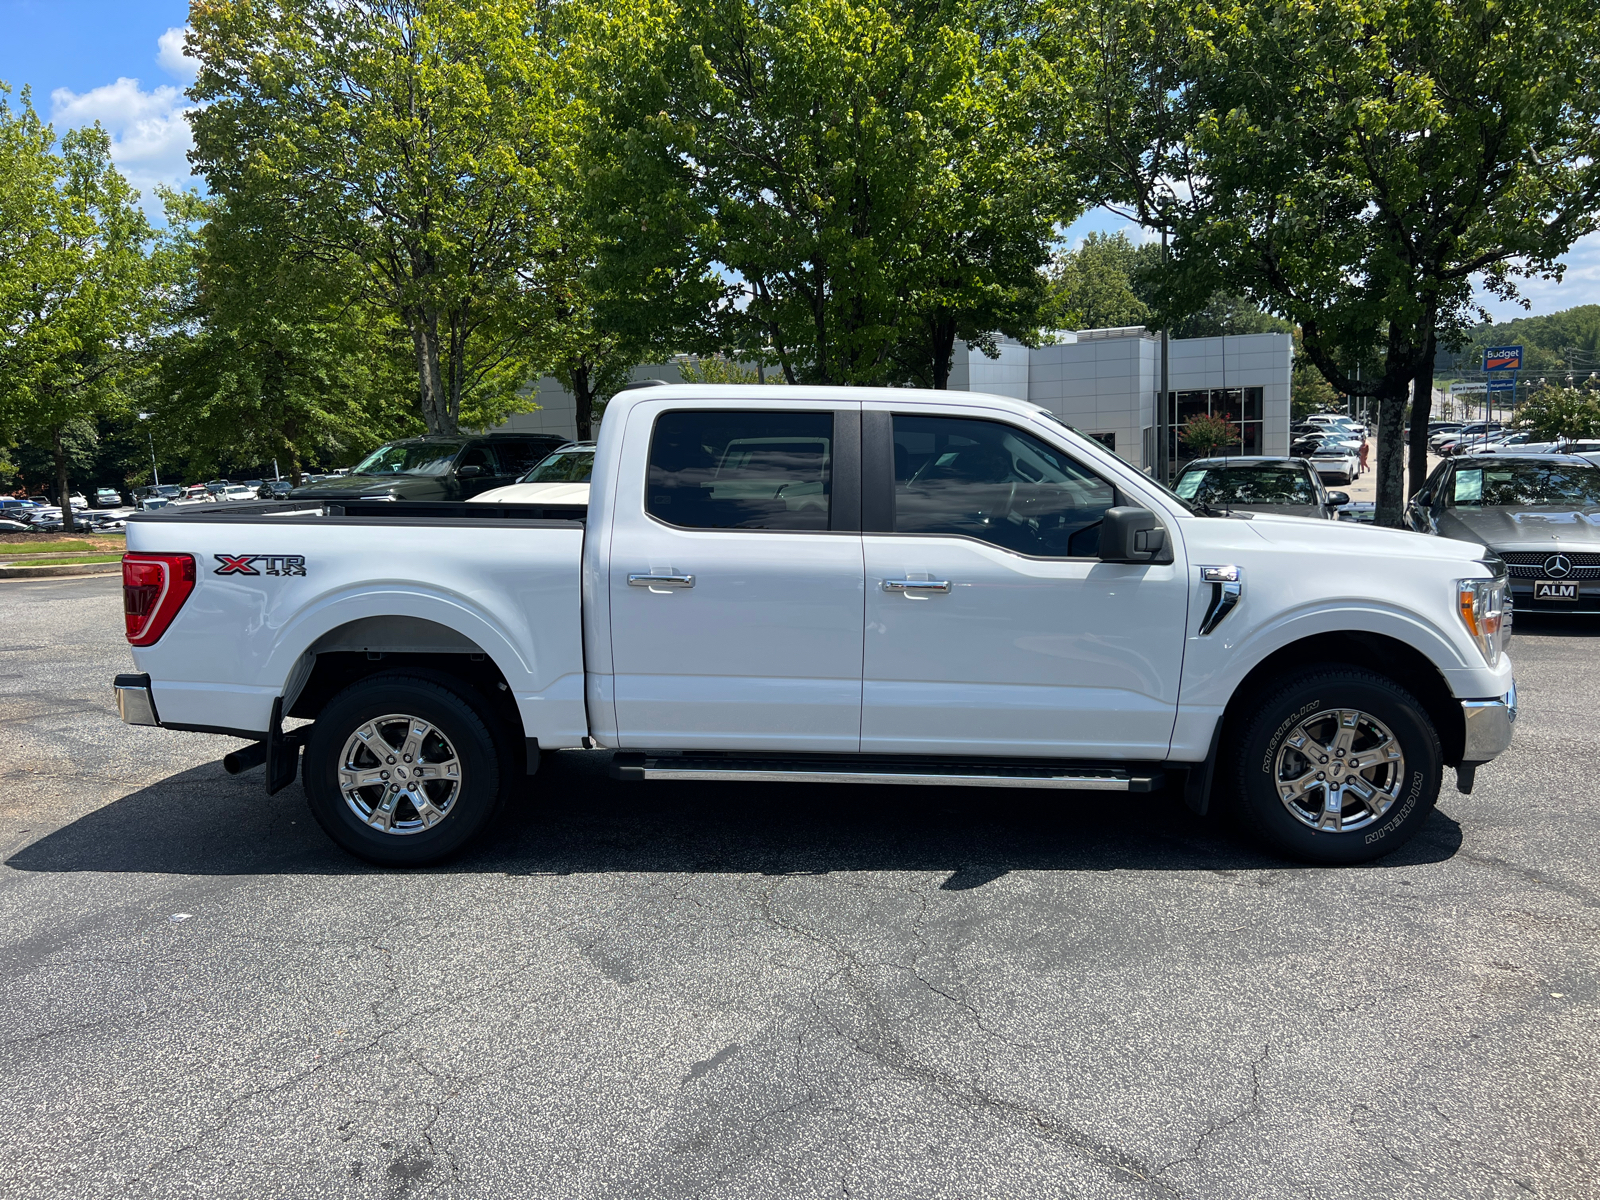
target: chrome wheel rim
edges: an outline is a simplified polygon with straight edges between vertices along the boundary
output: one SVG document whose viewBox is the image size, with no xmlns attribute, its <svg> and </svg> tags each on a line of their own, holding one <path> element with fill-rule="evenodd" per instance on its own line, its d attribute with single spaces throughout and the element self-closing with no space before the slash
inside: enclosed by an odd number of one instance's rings
<svg viewBox="0 0 1600 1200">
<path fill-rule="evenodd" d="M 1274 781 L 1280 801 L 1299 822 L 1318 831 L 1353 832 L 1377 823 L 1398 799 L 1406 776 L 1404 756 L 1392 731 L 1370 713 L 1348 708 L 1329 708 L 1299 722 L 1280 746 L 1274 765 Z"/>
<path fill-rule="evenodd" d="M 426 720 L 408 714 L 388 714 L 364 723 L 349 736 L 340 755 L 339 786 L 348 807 L 366 826 L 384 834 L 402 836 L 412 835 L 434 828 L 452 813 L 460 794 L 460 762 L 454 747 L 439 729 Z"/>
</svg>

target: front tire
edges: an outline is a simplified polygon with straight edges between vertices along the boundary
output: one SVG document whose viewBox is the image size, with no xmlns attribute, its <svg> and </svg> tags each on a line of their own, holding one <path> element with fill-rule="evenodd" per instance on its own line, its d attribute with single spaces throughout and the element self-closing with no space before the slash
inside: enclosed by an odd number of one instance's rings
<svg viewBox="0 0 1600 1200">
<path fill-rule="evenodd" d="M 306 749 L 304 780 L 311 813 L 326 833 L 348 852 L 383 866 L 422 866 L 448 856 L 480 832 L 498 809 L 501 797 L 501 765 L 489 727 L 468 694 L 430 679 L 388 673 L 360 681 L 334 697 L 319 714 Z"/>
<path fill-rule="evenodd" d="M 1245 716 L 1232 767 L 1239 814 L 1249 830 L 1278 852 L 1312 863 L 1340 866 L 1373 860 L 1396 849 L 1416 833 L 1436 803 L 1444 767 L 1439 738 L 1423 706 L 1408 691 L 1373 671 L 1330 665 L 1309 668 L 1278 682 Z"/>
</svg>

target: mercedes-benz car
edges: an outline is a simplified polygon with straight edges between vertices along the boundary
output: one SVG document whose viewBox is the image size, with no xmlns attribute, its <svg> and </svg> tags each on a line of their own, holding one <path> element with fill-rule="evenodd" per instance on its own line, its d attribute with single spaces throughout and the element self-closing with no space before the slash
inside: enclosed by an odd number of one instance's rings
<svg viewBox="0 0 1600 1200">
<path fill-rule="evenodd" d="M 1600 614 L 1600 467 L 1578 456 L 1549 454 L 1502 455 L 1450 459 L 1438 466 L 1408 505 L 1407 520 L 1414 530 L 1482 544 L 1506 562 L 1515 610 Z"/>
<path fill-rule="evenodd" d="M 1317 471 L 1303 458 L 1260 456 L 1234 456 L 1192 460 L 1185 464 L 1172 486 L 1178 496 L 1209 511 L 1257 511 L 1332 520 L 1339 506 L 1350 503 L 1348 494 L 1326 490 Z"/>
</svg>

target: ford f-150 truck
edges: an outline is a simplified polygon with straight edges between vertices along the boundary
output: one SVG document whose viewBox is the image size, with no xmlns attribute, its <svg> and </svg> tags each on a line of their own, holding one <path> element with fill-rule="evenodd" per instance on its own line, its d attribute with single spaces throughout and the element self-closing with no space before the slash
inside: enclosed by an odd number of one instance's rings
<svg viewBox="0 0 1600 1200">
<path fill-rule="evenodd" d="M 1198 812 L 1224 805 L 1281 852 L 1326 864 L 1367 861 L 1405 842 L 1433 808 L 1446 766 L 1467 791 L 1478 767 L 1508 747 L 1515 714 L 1505 567 L 1479 545 L 1342 523 L 1195 508 L 1037 406 L 1001 397 L 916 390 L 678 386 L 624 390 L 606 412 L 586 507 L 294 500 L 139 515 L 130 520 L 124 574 L 127 632 L 137 670 L 114 681 L 124 721 L 249 738 L 224 764 L 236 771 L 264 764 L 269 792 L 301 775 L 315 819 L 346 850 L 383 864 L 424 864 L 451 852 L 482 830 L 513 783 L 554 749 L 611 748 L 617 779 L 851 782 L 1177 792 Z"/>
</svg>

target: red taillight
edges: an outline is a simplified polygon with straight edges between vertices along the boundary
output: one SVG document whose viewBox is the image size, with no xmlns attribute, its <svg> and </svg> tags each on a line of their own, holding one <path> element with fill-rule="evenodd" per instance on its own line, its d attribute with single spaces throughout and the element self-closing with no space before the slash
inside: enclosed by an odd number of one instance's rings
<svg viewBox="0 0 1600 1200">
<path fill-rule="evenodd" d="M 166 630 L 193 590 L 197 578 L 194 558 L 186 554 L 142 554 L 128 553 L 122 559 L 126 632 L 127 639 L 133 646 L 148 646 L 154 644 Z"/>
</svg>

